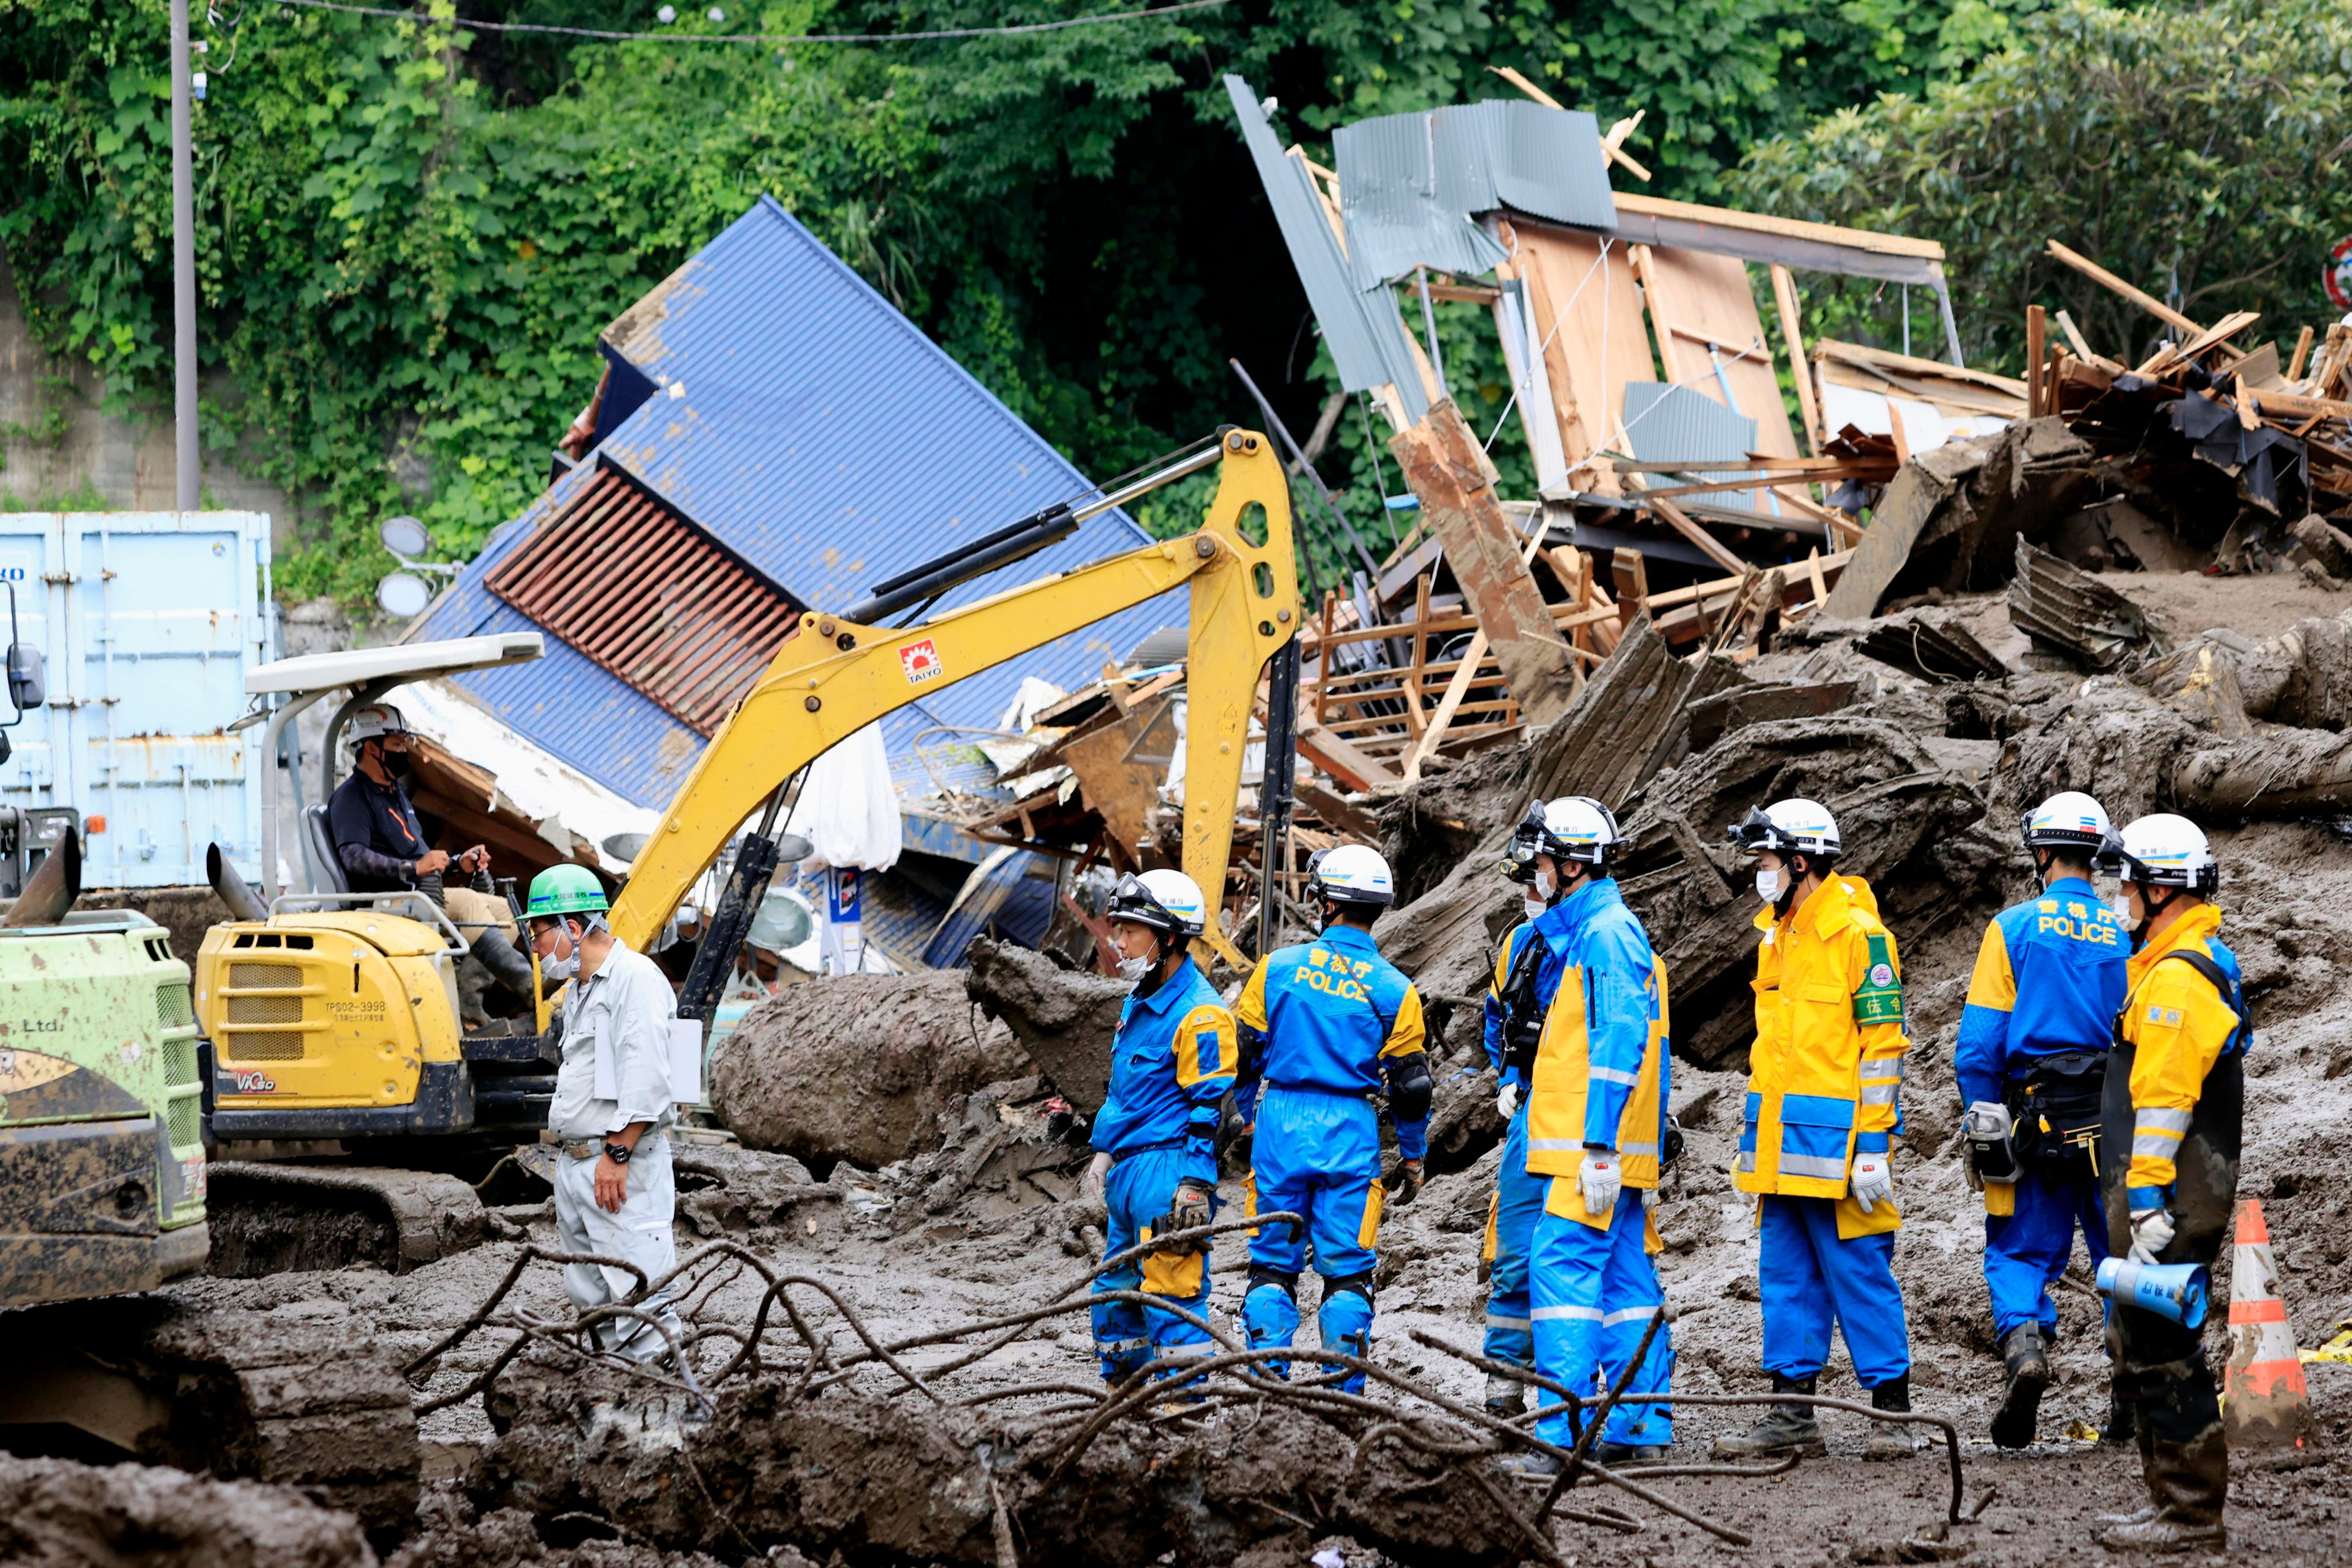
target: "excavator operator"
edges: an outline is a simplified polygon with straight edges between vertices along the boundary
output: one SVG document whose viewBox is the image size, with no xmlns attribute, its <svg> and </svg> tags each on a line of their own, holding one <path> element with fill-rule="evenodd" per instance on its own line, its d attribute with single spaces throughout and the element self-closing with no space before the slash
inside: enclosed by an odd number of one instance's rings
<svg viewBox="0 0 2352 1568">
<path fill-rule="evenodd" d="M 350 889 L 356 893 L 419 892 L 446 909 L 468 939 L 472 953 L 499 982 L 525 1001 L 534 998 L 530 964 L 516 946 L 512 913 L 495 891 L 489 876 L 490 852 L 478 843 L 456 857 L 431 846 L 403 784 L 415 773 L 410 753 L 413 734 L 397 706 L 378 703 L 360 707 L 353 716 L 354 768 L 330 797 L 328 817 L 336 856 Z M 453 865 L 470 878 L 470 885 L 447 886 L 446 874 Z"/>
</svg>

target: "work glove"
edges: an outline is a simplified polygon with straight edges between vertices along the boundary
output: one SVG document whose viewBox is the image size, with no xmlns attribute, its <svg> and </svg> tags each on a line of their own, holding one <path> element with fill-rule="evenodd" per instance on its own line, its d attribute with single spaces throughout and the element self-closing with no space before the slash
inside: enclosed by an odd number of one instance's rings
<svg viewBox="0 0 2352 1568">
<path fill-rule="evenodd" d="M 1158 1246 L 1161 1239 L 1209 1225 L 1213 1219 L 1213 1191 L 1208 1185 L 1192 1178 L 1185 1178 L 1178 1183 L 1169 1210 L 1150 1224 L 1156 1250 L 1181 1256 L 1205 1250 L 1207 1240 L 1200 1238 Z"/>
<path fill-rule="evenodd" d="M 1108 1152 L 1097 1152 L 1094 1155 L 1082 1179 L 1082 1192 L 1090 1200 L 1098 1203 L 1106 1201 L 1106 1189 L 1107 1178 L 1114 1161 Z"/>
<path fill-rule="evenodd" d="M 1658 1204 L 1660 1197 L 1659 1189 L 1653 1187 L 1640 1191 L 1644 1210 L 1654 1212 Z"/>
<path fill-rule="evenodd" d="M 2145 1264 L 2155 1264 L 2158 1254 L 2174 1238 L 2177 1224 L 2168 1209 L 2158 1207 L 2133 1212 L 2130 1219 L 2132 1240 L 2128 1254 L 2131 1260 Z"/>
<path fill-rule="evenodd" d="M 1400 1207 L 1409 1205 L 1420 1193 L 1424 1183 L 1424 1162 L 1420 1159 L 1402 1159 L 1399 1164 L 1395 1178 L 1389 1187 L 1391 1203 Z"/>
<path fill-rule="evenodd" d="M 1963 1134 L 1970 1146 L 1971 1167 L 1981 1180 L 2013 1181 L 2019 1174 L 2010 1140 L 2014 1125 L 2007 1107 L 1998 1102 L 1979 1101 L 1969 1103 L 1963 1119 Z"/>
<path fill-rule="evenodd" d="M 1514 1079 L 1503 1082 L 1499 1088 L 1496 1103 L 1497 1113 L 1507 1124 L 1514 1117 L 1522 1099 L 1522 1086 Z"/>
<path fill-rule="evenodd" d="M 1850 1191 L 1864 1213 L 1873 1212 L 1877 1202 L 1892 1202 L 1893 1189 L 1889 1155 L 1884 1153 L 1861 1153 L 1855 1156 L 1852 1169 Z"/>
<path fill-rule="evenodd" d="M 1618 1155 L 1614 1150 L 1589 1148 L 1584 1152 L 1579 1176 L 1581 1200 L 1588 1214 L 1596 1218 L 1607 1215 L 1612 1209 L 1622 1186 L 1622 1173 Z"/>
</svg>

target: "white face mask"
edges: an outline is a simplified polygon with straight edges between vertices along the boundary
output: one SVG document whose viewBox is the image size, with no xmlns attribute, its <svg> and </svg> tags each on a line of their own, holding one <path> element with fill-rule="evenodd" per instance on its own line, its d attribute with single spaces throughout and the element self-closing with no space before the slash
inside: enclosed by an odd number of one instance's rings
<svg viewBox="0 0 2352 1568">
<path fill-rule="evenodd" d="M 1767 904 L 1776 904 L 1784 889 L 1784 872 L 1777 868 L 1759 868 L 1755 874 L 1755 889 L 1760 899 Z"/>
<path fill-rule="evenodd" d="M 1523 894 L 1523 908 L 1526 920 L 1532 922 L 1546 913 L 1549 906 L 1547 899 L 1532 892 Z"/>
<path fill-rule="evenodd" d="M 540 957 L 540 968 L 542 980 L 559 984 L 568 982 L 576 977 L 579 965 L 579 936 L 572 930 L 569 922 L 559 923 L 563 937 L 569 940 L 571 950 L 569 955 L 561 958 L 543 956 Z"/>
<path fill-rule="evenodd" d="M 1153 960 L 1150 956 L 1123 956 L 1118 963 L 1119 977 L 1131 983 L 1139 982 L 1150 973 L 1153 966 Z"/>
<path fill-rule="evenodd" d="M 2137 923 L 2132 912 L 2130 894 L 2126 891 L 2120 891 L 2109 896 L 2107 901 L 2110 908 L 2123 923 L 2126 929 L 2136 929 Z"/>
</svg>

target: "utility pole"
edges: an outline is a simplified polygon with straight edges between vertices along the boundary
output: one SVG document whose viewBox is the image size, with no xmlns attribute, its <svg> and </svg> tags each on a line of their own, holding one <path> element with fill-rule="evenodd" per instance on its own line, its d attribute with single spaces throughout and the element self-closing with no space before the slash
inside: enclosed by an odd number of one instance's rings
<svg viewBox="0 0 2352 1568">
<path fill-rule="evenodd" d="M 175 452 L 175 509 L 184 512 L 197 510 L 199 502 L 195 270 L 194 254 L 191 63 L 189 0 L 170 0 L 172 99 Z"/>
</svg>

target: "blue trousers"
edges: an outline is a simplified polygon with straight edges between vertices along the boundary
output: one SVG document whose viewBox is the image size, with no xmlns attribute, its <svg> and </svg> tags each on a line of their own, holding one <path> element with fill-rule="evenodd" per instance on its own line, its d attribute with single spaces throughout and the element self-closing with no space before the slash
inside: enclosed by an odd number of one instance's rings
<svg viewBox="0 0 2352 1568">
<path fill-rule="evenodd" d="M 1535 1226 L 1531 1256 L 1533 1342 L 1536 1370 L 1580 1394 L 1606 1389 L 1622 1371 L 1664 1299 L 1654 1270 L 1644 1249 L 1646 1221 L 1639 1193 L 1629 1187 L 1621 1194 L 1605 1231 L 1542 1209 Z M 1672 1442 L 1671 1412 L 1665 1405 L 1620 1405 L 1612 1414 L 1602 1437 L 1631 1446 L 1664 1446 Z M 1662 1324 L 1626 1393 L 1665 1393 L 1670 1386 L 1673 1354 L 1668 1329 Z M 1538 1422 L 1538 1436 L 1563 1448 L 1571 1442 L 1570 1417 L 1564 1410 Z M 1542 1405 L 1559 1402 L 1548 1390 L 1536 1396 Z"/>
<path fill-rule="evenodd" d="M 1498 1176 L 1495 1224 L 1495 1251 L 1490 1271 L 1484 1353 L 1487 1358 L 1523 1366 L 1533 1366 L 1535 1355 L 1529 1316 L 1529 1256 L 1549 1178 L 1527 1173 L 1528 1106 L 1524 1100 L 1510 1121 Z"/>
<path fill-rule="evenodd" d="M 1889 1232 L 1842 1240 L 1838 1236 L 1835 1199 L 1768 1195 L 1761 1197 L 1759 1275 L 1763 1323 L 1763 1365 L 1766 1372 L 1801 1381 L 1818 1375 L 1829 1356 L 1832 1323 L 1843 1334 L 1859 1382 L 1867 1389 L 1907 1374 L 1910 1363 L 1904 1303 L 1892 1270 L 1895 1234 Z"/>
<path fill-rule="evenodd" d="M 1206 1331 L 1163 1311 L 1124 1301 L 1096 1302 L 1090 1311 L 1101 1375 L 1108 1381 L 1120 1381 L 1150 1361 L 1163 1356 L 1206 1354 L 1215 1344 Z M 1186 1152 L 1180 1148 L 1146 1152 L 1116 1163 L 1107 1178 L 1105 1193 L 1108 1217 L 1106 1259 L 1138 1244 L 1143 1229 L 1170 1211 L 1178 1182 L 1199 1171 L 1188 1169 Z M 1149 1253 L 1096 1279 L 1094 1291 L 1135 1291 L 1163 1298 L 1205 1320 L 1210 1292 L 1209 1260 L 1205 1249 L 1180 1257 Z"/>
<path fill-rule="evenodd" d="M 2014 1213 L 2005 1216 L 1987 1215 L 1983 1267 L 1999 1338 L 2023 1323 L 2037 1320 L 2046 1333 L 2054 1328 L 2057 1313 L 2048 1288 L 2066 1269 L 2077 1228 L 2083 1235 L 2094 1273 L 2108 1253 L 2105 1218 L 2096 1180 L 2053 1181 L 2029 1169 L 2014 1186 Z"/>
<path fill-rule="evenodd" d="M 1244 1307 L 1244 1325 L 1253 1349 L 1292 1345 L 1300 1322 L 1295 1281 L 1309 1262 L 1325 1281 L 1318 1319 L 1324 1347 L 1368 1356 L 1377 1233 L 1383 1200 L 1377 1115 L 1370 1103 L 1356 1097 L 1270 1087 L 1261 1103 L 1253 1142 L 1255 1212 L 1295 1211 L 1306 1218 L 1304 1234 L 1286 1223 L 1261 1228 L 1251 1241 L 1252 1275 Z M 1357 1372 L 1338 1385 L 1347 1392 L 1360 1392 L 1365 1379 Z M 1268 1364 L 1276 1375 L 1286 1375 L 1287 1363 Z"/>
</svg>

